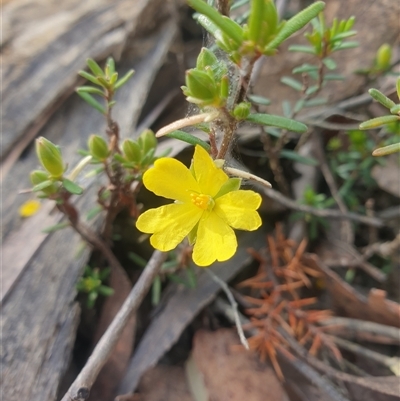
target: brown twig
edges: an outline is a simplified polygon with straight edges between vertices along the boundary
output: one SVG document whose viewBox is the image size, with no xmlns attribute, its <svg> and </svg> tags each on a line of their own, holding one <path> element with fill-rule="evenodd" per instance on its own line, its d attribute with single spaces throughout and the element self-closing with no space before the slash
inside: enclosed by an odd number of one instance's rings
<svg viewBox="0 0 400 401">
<path fill-rule="evenodd" d="M 339 338 L 335 336 L 328 336 L 334 342 L 341 348 L 345 349 L 354 353 L 365 357 L 379 363 L 388 368 L 392 371 L 397 375 L 399 374 L 400 366 L 400 358 L 396 357 L 389 357 L 368 349 L 358 344 Z"/>
<path fill-rule="evenodd" d="M 343 214 L 340 210 L 324 209 L 317 209 L 310 206 L 304 205 L 300 205 L 291 199 L 283 195 L 277 191 L 271 188 L 260 187 L 260 190 L 268 197 L 280 203 L 287 208 L 301 212 L 308 213 L 318 217 L 329 217 L 343 219 L 347 219 L 359 222 L 367 225 L 371 225 L 377 227 L 384 227 L 384 222 L 380 219 L 376 217 L 371 217 L 365 216 L 350 212 Z"/>
<path fill-rule="evenodd" d="M 137 310 L 140 304 L 147 293 L 152 283 L 154 278 L 157 274 L 161 265 L 166 259 L 167 253 L 155 251 L 149 261 L 118 313 L 96 346 L 84 367 L 67 392 L 62 399 L 62 401 L 84 401 L 88 399 L 90 390 L 100 371 L 109 357 L 122 332 L 133 313 Z"/>
<path fill-rule="evenodd" d="M 320 325 L 325 326 L 325 332 L 333 332 L 362 341 L 362 340 L 380 343 L 395 344 L 400 345 L 400 329 L 398 328 L 381 324 L 372 322 L 349 318 L 339 317 L 333 317 L 320 322 Z"/>
</svg>

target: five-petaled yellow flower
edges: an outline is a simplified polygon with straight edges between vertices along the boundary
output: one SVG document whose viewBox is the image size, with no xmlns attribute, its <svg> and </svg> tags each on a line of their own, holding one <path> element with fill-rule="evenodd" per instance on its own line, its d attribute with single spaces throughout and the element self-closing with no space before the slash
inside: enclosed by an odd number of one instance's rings
<svg viewBox="0 0 400 401">
<path fill-rule="evenodd" d="M 146 188 L 160 196 L 175 200 L 174 203 L 145 211 L 137 221 L 137 228 L 142 232 L 152 234 L 150 241 L 153 247 L 162 251 L 168 251 L 175 248 L 185 237 L 189 235 L 189 241 L 194 244 L 192 260 L 199 266 L 207 266 L 216 261 L 226 261 L 235 254 L 237 247 L 237 242 L 235 234 L 232 228 L 252 231 L 261 226 L 261 220 L 257 210 L 261 202 L 261 196 L 253 191 L 249 190 L 240 190 L 240 180 L 235 178 L 229 178 L 223 170 L 217 167 L 207 152 L 201 146 L 196 146 L 192 163 L 190 170 L 178 160 L 171 158 L 161 158 L 155 162 L 154 166 L 144 174 L 143 181 Z"/>
</svg>

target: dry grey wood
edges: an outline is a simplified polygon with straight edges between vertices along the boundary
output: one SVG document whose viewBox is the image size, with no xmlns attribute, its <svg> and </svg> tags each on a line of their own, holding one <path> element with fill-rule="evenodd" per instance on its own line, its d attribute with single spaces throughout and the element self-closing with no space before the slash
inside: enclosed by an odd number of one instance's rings
<svg viewBox="0 0 400 401">
<path fill-rule="evenodd" d="M 31 220 L 20 220 L 17 210 L 21 203 L 26 200 L 26 196 L 17 195 L 20 190 L 29 187 L 29 171 L 39 167 L 32 146 L 25 156 L 19 159 L 1 185 L 2 197 L 2 236 L 3 256 L 9 255 L 7 259 L 3 259 L 2 268 L 3 274 L 6 269 L 18 270 L 17 280 L 2 304 L 0 325 L 2 336 L 0 368 L 2 373 L 2 398 L 12 400 L 50 401 L 55 399 L 58 386 L 68 364 L 75 336 L 78 313 L 74 300 L 76 295 L 75 286 L 89 255 L 89 248 L 77 257 L 77 251 L 81 245 L 80 238 L 70 229 L 43 236 L 39 232 L 49 224 L 46 207 L 39 213 L 34 225 Z M 177 29 L 176 23 L 172 21 L 150 37 L 154 44 L 138 57 L 133 53 L 117 66 L 118 70 L 136 69 L 136 74 L 121 91 L 115 110 L 116 118 L 123 113 L 125 117 L 121 119 L 122 136 L 134 136 L 134 129 L 150 86 L 170 47 Z M 39 133 L 60 145 L 64 156 L 73 165 L 78 159 L 76 149 L 85 148 L 88 135 L 93 132 L 104 133 L 105 125 L 99 113 L 89 107 L 74 94 L 56 113 Z M 96 191 L 92 180 L 82 179 L 81 184 L 89 189 L 79 200 L 79 208 L 85 213 L 92 207 Z"/>
<path fill-rule="evenodd" d="M 152 0 L 137 0 L 134 4 L 129 0 L 119 0 L 114 2 L 110 1 L 98 6 L 93 5 L 91 12 L 71 14 L 72 21 L 65 26 L 65 31 L 60 33 L 37 53 L 22 62 L 18 58 L 15 63 L 11 59 L 8 65 L 3 66 L 6 77 L 5 84 L 1 91 L 3 103 L 2 108 L 3 117 L 1 158 L 5 157 L 11 149 L 23 136 L 33 123 L 41 119 L 56 100 L 72 89 L 76 81 L 76 72 L 85 67 L 85 60 L 89 57 L 98 58 L 110 53 L 127 38 L 132 28 L 137 22 L 146 6 Z"/>
<path fill-rule="evenodd" d="M 129 393 L 134 391 L 143 373 L 155 365 L 158 361 L 178 339 L 182 332 L 193 319 L 215 296 L 221 287 L 208 274 L 199 270 L 196 288 L 192 289 L 179 285 L 171 285 L 168 291 L 171 296 L 161 302 L 162 308 L 152 321 L 132 358 L 125 376 L 119 388 L 119 394 Z M 226 282 L 233 278 L 251 259 L 246 250 L 247 246 L 259 249 L 265 245 L 264 233 L 258 231 L 254 233 L 245 233 L 239 240 L 240 247 L 234 257 L 230 260 L 213 268 L 216 275 Z"/>
</svg>

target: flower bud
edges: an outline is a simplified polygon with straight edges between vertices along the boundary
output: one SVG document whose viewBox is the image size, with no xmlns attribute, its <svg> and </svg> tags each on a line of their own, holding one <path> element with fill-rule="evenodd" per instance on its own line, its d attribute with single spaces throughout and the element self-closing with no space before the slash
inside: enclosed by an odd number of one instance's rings
<svg viewBox="0 0 400 401">
<path fill-rule="evenodd" d="M 376 63 L 378 68 L 383 71 L 387 70 L 389 68 L 392 55 L 392 50 L 389 44 L 384 44 L 382 45 L 381 45 L 377 52 L 376 59 Z"/>
<path fill-rule="evenodd" d="M 195 69 L 192 69 L 186 72 L 186 86 L 190 93 L 192 97 L 202 100 L 206 102 L 210 101 L 214 98 L 215 94 L 215 81 L 206 72 Z"/>
<path fill-rule="evenodd" d="M 235 106 L 233 113 L 234 117 L 238 120 L 243 120 L 247 118 L 250 112 L 251 104 L 248 102 L 242 102 Z"/>
<path fill-rule="evenodd" d="M 101 161 L 105 161 L 109 155 L 109 151 L 108 146 L 106 142 L 103 138 L 98 135 L 93 135 L 89 136 L 88 145 L 89 151 L 92 156 L 97 159 Z"/>
<path fill-rule="evenodd" d="M 128 139 L 127 139 L 123 141 L 122 145 L 122 149 L 125 157 L 127 161 L 135 163 L 140 163 L 141 159 L 141 151 L 140 147 L 137 143 L 132 140 Z"/>
<path fill-rule="evenodd" d="M 61 178 L 64 172 L 65 168 L 63 161 L 61 153 L 58 147 L 44 137 L 41 137 L 36 140 L 36 152 L 39 160 L 43 167 L 50 173 L 52 177 L 57 178 Z"/>
<path fill-rule="evenodd" d="M 218 60 L 216 56 L 215 56 L 213 52 L 206 48 L 202 48 L 197 60 L 196 68 L 200 70 L 204 70 L 206 66 L 213 68 L 213 66 L 218 64 Z"/>
<path fill-rule="evenodd" d="M 42 182 L 49 181 L 50 178 L 48 173 L 44 171 L 40 170 L 35 170 L 30 173 L 30 179 L 33 186 L 35 186 L 42 183 Z M 41 190 L 44 194 L 49 195 L 53 194 L 57 192 L 57 186 L 54 184 L 52 184 L 47 187 Z"/>
<path fill-rule="evenodd" d="M 152 130 L 144 130 L 146 131 L 142 132 L 139 139 L 142 145 L 143 153 L 143 155 L 146 155 L 151 149 L 155 149 L 157 146 L 157 140 Z"/>
</svg>

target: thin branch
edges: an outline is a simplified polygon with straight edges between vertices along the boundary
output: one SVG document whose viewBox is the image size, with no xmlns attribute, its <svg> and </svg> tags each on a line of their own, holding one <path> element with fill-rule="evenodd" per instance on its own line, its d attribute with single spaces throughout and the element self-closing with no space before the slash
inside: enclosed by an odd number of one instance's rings
<svg viewBox="0 0 400 401">
<path fill-rule="evenodd" d="M 237 303 L 234 298 L 233 295 L 229 289 L 228 285 L 211 270 L 206 268 L 206 271 L 215 282 L 218 283 L 221 288 L 225 293 L 229 301 L 232 308 L 232 311 L 236 327 L 241 344 L 249 351 L 249 345 L 243 331 L 238 311 L 238 307 Z"/>
<path fill-rule="evenodd" d="M 106 331 L 97 344 L 86 364 L 67 392 L 62 399 L 62 401 L 84 401 L 88 399 L 90 390 L 100 371 L 108 359 L 126 325 L 133 313 L 137 310 L 148 291 L 156 275 L 158 274 L 159 268 L 166 258 L 167 254 L 159 251 L 155 251 L 149 261 L 118 313 Z"/>
<path fill-rule="evenodd" d="M 277 191 L 271 188 L 265 188 L 263 185 L 262 189 L 263 193 L 268 197 L 280 203 L 289 209 L 296 210 L 300 212 L 308 213 L 318 217 L 329 217 L 343 219 L 347 219 L 359 222 L 364 224 L 373 226 L 378 227 L 384 227 L 384 222 L 380 219 L 375 217 L 371 217 L 365 216 L 350 212 L 343 214 L 340 210 L 326 209 L 317 209 L 310 206 L 304 205 L 300 205 L 291 199 L 283 195 Z"/>
<path fill-rule="evenodd" d="M 372 360 L 381 364 L 389 369 L 399 377 L 400 371 L 400 357 L 389 357 L 368 349 L 358 344 L 339 338 L 335 336 L 329 336 L 338 346 L 342 348 L 352 352 L 355 354 L 361 355 Z"/>
<path fill-rule="evenodd" d="M 321 326 L 325 326 L 324 332 L 331 332 L 340 333 L 341 336 L 350 336 L 359 341 L 366 340 L 372 342 L 376 342 L 380 343 L 382 339 L 386 339 L 385 343 L 396 344 L 400 344 L 400 328 L 389 326 L 373 322 L 359 320 L 350 318 L 338 317 L 333 317 L 328 319 L 318 322 Z M 376 338 L 376 341 L 373 339 Z"/>
</svg>

